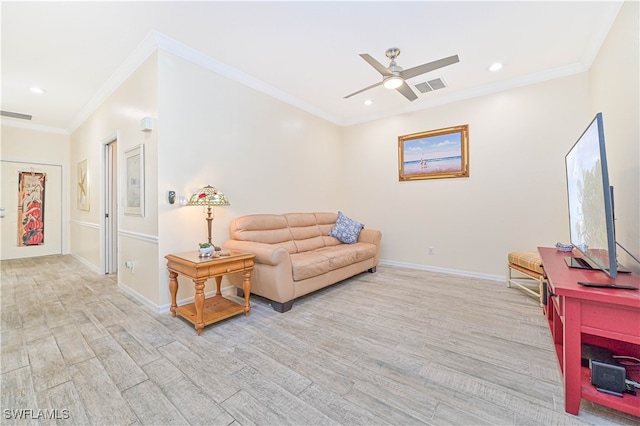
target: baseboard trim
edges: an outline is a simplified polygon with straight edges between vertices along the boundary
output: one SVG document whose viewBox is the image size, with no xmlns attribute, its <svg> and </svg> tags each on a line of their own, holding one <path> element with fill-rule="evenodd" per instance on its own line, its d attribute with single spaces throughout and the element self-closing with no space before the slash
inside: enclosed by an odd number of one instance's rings
<svg viewBox="0 0 640 426">
<path fill-rule="evenodd" d="M 390 266 L 441 273 L 500 282 L 506 282 L 505 276 L 495 275 L 433 266 L 386 260 L 380 259 L 379 264 L 385 266 Z M 159 305 L 154 303 L 133 289 L 119 282 L 117 287 L 156 313 L 161 314 L 165 314 L 170 312 L 170 303 Z M 234 286 L 226 286 L 221 289 L 223 296 L 227 297 L 236 295 L 236 290 Z M 193 303 L 195 297 L 191 296 L 177 301 L 178 306 L 190 303 Z M 205 293 L 205 299 L 214 296 L 217 291 L 213 290 Z M 86 265 L 95 270 L 93 265 L 88 264 Z M 81 262 L 85 263 L 83 259 L 78 258 Z"/>
<path fill-rule="evenodd" d="M 505 282 L 505 276 L 480 273 L 476 272 L 461 270 L 445 268 L 433 266 L 387 260 L 382 260 L 378 261 L 380 265 L 393 266 L 419 270 L 435 272 L 453 275 L 489 280 L 494 281 Z"/>
<path fill-rule="evenodd" d="M 97 274 L 103 275 L 102 274 L 99 267 L 90 263 L 89 261 L 79 256 L 78 254 L 74 253 L 69 253 L 70 255 L 81 263 L 88 268 Z"/>
<path fill-rule="evenodd" d="M 150 300 L 133 289 L 125 285 L 118 281 L 118 289 L 135 299 L 137 301 L 141 303 L 146 307 L 156 313 L 160 313 L 159 306 L 154 303 Z"/>
<path fill-rule="evenodd" d="M 157 314 L 165 314 L 170 312 L 170 303 L 159 305 L 156 304 L 132 288 L 121 283 L 118 283 L 118 288 Z M 222 295 L 226 297 L 236 294 L 235 287 L 232 286 L 222 287 L 221 290 Z M 194 302 L 194 296 L 177 300 L 177 305 L 180 306 Z M 213 297 L 216 293 L 216 289 L 205 293 L 205 298 Z"/>
</svg>

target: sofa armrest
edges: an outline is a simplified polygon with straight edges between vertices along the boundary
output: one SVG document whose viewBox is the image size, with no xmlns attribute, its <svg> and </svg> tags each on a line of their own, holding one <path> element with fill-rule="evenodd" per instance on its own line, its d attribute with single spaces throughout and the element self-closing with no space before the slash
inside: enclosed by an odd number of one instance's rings
<svg viewBox="0 0 640 426">
<path fill-rule="evenodd" d="M 379 247 L 381 239 L 381 231 L 377 230 L 369 229 L 365 228 L 361 230 L 359 235 L 358 242 L 363 242 L 370 243 L 374 244 Z"/>
<path fill-rule="evenodd" d="M 276 246 L 268 244 L 249 241 L 229 240 L 222 245 L 226 249 L 231 249 L 256 254 L 255 261 L 257 263 L 276 266 L 283 263 L 290 261 L 290 256 L 287 250 L 281 246 Z"/>
<path fill-rule="evenodd" d="M 237 250 L 252 253 L 256 255 L 254 269 L 252 275 L 252 294 L 257 294 L 273 301 L 283 303 L 293 300 L 295 297 L 295 290 L 292 275 L 292 266 L 290 254 L 285 247 L 268 244 L 249 241 L 233 240 L 227 240 L 223 245 L 224 249 L 229 250 Z M 231 274 L 229 280 L 238 288 L 242 288 L 242 276 L 239 274 Z"/>
<path fill-rule="evenodd" d="M 375 257 L 373 261 L 373 270 L 375 270 L 375 266 L 377 266 L 379 262 L 380 256 L 380 245 L 382 234 L 379 230 L 368 229 L 364 228 L 366 229 L 362 229 L 359 235 L 358 242 L 364 242 L 374 244 L 376 247 L 376 253 Z"/>
</svg>

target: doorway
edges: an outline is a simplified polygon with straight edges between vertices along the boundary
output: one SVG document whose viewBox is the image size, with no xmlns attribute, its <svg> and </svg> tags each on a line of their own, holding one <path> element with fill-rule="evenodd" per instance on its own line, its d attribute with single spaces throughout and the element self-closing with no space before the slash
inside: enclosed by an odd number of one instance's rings
<svg viewBox="0 0 640 426">
<path fill-rule="evenodd" d="M 59 254 L 62 253 L 62 165 L 8 161 L 2 160 L 0 164 L 1 187 L 0 192 L 0 260 L 16 259 Z M 25 233 L 28 229 L 24 226 L 20 227 L 19 222 L 24 225 L 27 206 L 19 205 L 20 198 L 24 196 L 24 188 L 20 189 L 20 178 L 22 174 L 37 176 L 42 176 L 42 193 L 38 200 L 39 210 L 36 217 L 42 224 L 38 241 L 25 241 Z M 24 216 L 20 217 L 20 210 Z"/>
<path fill-rule="evenodd" d="M 118 270 L 118 206 L 117 164 L 117 138 L 109 138 L 104 145 L 104 191 L 104 242 L 105 264 L 104 274 L 116 274 Z"/>
</svg>

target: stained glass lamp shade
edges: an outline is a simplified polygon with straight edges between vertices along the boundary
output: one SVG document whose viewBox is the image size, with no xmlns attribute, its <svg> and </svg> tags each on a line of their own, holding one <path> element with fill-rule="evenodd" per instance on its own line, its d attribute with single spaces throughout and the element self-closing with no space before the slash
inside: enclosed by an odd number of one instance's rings
<svg viewBox="0 0 640 426">
<path fill-rule="evenodd" d="M 206 218 L 208 231 L 208 242 L 212 245 L 212 222 L 214 217 L 213 206 L 229 206 L 230 204 L 226 197 L 222 192 L 211 186 L 207 185 L 192 195 L 187 205 L 192 206 L 202 206 L 206 208 L 207 217 Z M 214 245 L 216 251 L 220 251 L 220 247 Z"/>
</svg>

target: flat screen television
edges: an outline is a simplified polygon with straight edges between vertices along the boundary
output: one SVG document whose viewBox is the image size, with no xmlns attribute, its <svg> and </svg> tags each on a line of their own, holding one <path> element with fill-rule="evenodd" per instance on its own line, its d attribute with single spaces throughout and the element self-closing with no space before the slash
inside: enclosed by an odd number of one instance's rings
<svg viewBox="0 0 640 426">
<path fill-rule="evenodd" d="M 581 266 L 602 270 L 612 278 L 616 278 L 618 273 L 618 267 L 616 259 L 616 244 L 614 222 L 613 190 L 609 183 L 602 113 L 598 113 L 565 157 L 571 243 L 581 254 L 582 261 L 588 264 Z"/>
</svg>

